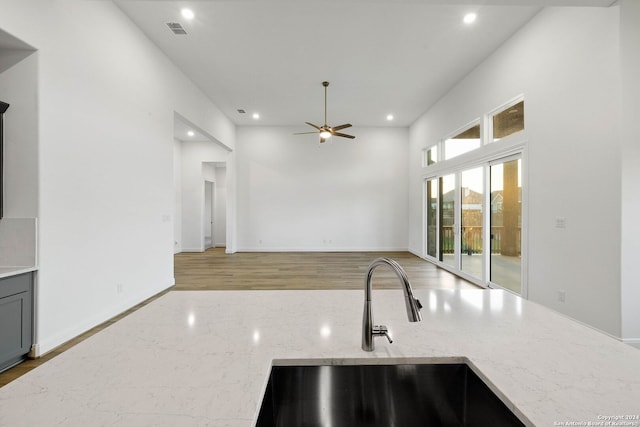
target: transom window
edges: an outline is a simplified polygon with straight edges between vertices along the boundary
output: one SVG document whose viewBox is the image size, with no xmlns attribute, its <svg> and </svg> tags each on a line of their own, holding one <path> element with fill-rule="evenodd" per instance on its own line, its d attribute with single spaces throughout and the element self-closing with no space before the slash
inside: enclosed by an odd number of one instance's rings
<svg viewBox="0 0 640 427">
<path fill-rule="evenodd" d="M 422 162 L 423 167 L 427 167 L 436 163 L 452 159 L 459 156 L 476 150 L 490 143 L 494 143 L 524 130 L 524 100 L 521 96 L 484 115 L 482 119 L 478 119 L 450 136 L 424 149 L 422 153 L 423 157 Z"/>
<path fill-rule="evenodd" d="M 447 160 L 476 149 L 480 148 L 481 142 L 480 123 L 478 123 L 444 141 L 444 148 L 445 160 Z"/>
<path fill-rule="evenodd" d="M 436 144 L 424 150 L 423 151 L 423 167 L 425 167 L 435 163 L 438 161 L 438 145 Z"/>
<path fill-rule="evenodd" d="M 524 99 L 514 105 L 505 108 L 492 116 L 491 125 L 492 123 L 493 137 L 493 142 L 499 141 L 501 139 L 524 130 Z"/>
</svg>

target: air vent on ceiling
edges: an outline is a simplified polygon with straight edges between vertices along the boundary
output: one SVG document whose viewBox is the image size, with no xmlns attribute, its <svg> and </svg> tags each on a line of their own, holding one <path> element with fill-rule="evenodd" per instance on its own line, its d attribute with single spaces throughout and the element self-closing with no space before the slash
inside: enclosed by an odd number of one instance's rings
<svg viewBox="0 0 640 427">
<path fill-rule="evenodd" d="M 174 22 L 168 22 L 166 24 L 172 32 L 176 35 L 186 35 L 187 33 L 180 23 Z"/>
<path fill-rule="evenodd" d="M 241 114 L 245 114 L 247 112 L 243 109 L 238 109 L 237 112 Z"/>
</svg>

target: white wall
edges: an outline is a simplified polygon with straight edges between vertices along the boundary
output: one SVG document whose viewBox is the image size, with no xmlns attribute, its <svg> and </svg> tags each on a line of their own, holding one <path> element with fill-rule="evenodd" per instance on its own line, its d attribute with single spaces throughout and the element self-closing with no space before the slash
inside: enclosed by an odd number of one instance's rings
<svg viewBox="0 0 640 427">
<path fill-rule="evenodd" d="M 113 3 L 75 0 L 2 0 L 0 28 L 38 49 L 39 167 L 39 254 L 40 264 L 36 322 L 39 353 L 45 352 L 173 284 L 174 211 L 173 168 L 173 130 L 174 112 L 178 112 L 228 146 L 234 147 L 235 127 L 211 101 L 167 59 Z"/>
<path fill-rule="evenodd" d="M 215 218 L 214 229 L 215 246 L 220 247 L 225 247 L 227 244 L 226 232 L 227 226 L 227 167 L 216 167 L 215 170 L 216 195 L 215 208 Z"/>
<path fill-rule="evenodd" d="M 204 196 L 205 180 L 216 180 L 215 171 L 209 171 L 204 164 L 214 162 L 233 162 L 233 154 L 217 143 L 209 142 L 185 141 L 182 145 L 182 238 L 181 247 L 184 252 L 199 252 L 204 251 L 204 209 L 205 203 Z"/>
<path fill-rule="evenodd" d="M 210 163 L 202 163 L 202 176 L 205 181 L 204 200 L 204 213 L 202 218 L 203 224 L 203 236 L 205 239 L 205 250 L 208 243 L 211 247 L 215 246 L 213 239 L 215 238 L 213 234 L 215 230 L 212 226 L 215 219 L 215 209 L 213 205 L 215 202 L 216 195 L 215 194 L 217 185 L 216 180 L 215 166 Z M 211 242 L 206 242 L 207 238 L 209 238 Z"/>
<path fill-rule="evenodd" d="M 175 139 L 173 146 L 173 171 L 174 193 L 174 219 L 173 223 L 174 227 L 174 253 L 182 252 L 182 248 L 181 244 L 182 240 L 182 141 Z"/>
<path fill-rule="evenodd" d="M 319 144 L 314 135 L 300 136 L 292 134 L 299 128 L 275 127 L 239 127 L 237 133 L 237 217 L 238 249 L 248 251 L 317 251 L 406 250 L 407 231 L 408 181 L 407 167 L 408 143 L 408 128 L 352 128 L 357 140 L 337 139 L 332 143 Z"/>
<path fill-rule="evenodd" d="M 622 96 L 621 155 L 622 160 L 621 173 L 622 192 L 621 279 L 622 329 L 622 338 L 640 348 L 640 311 L 637 306 L 640 301 L 640 282 L 638 278 L 638 261 L 640 257 L 640 133 L 637 120 L 640 118 L 640 83 L 638 79 L 640 75 L 640 2 L 633 0 L 623 0 L 621 4 L 621 32 Z"/>
<path fill-rule="evenodd" d="M 525 95 L 525 133 L 519 137 L 528 140 L 529 238 L 529 298 L 619 337 L 621 332 L 620 317 L 620 149 L 618 130 L 619 96 L 618 7 L 605 8 L 550 8 L 544 10 L 462 81 L 413 125 L 411 131 L 411 249 L 422 254 L 422 169 L 420 163 L 420 150 L 454 130 L 519 94 Z M 555 217 L 566 217 L 567 229 L 554 228 Z M 558 289 L 566 290 L 565 304 L 556 301 Z"/>
</svg>

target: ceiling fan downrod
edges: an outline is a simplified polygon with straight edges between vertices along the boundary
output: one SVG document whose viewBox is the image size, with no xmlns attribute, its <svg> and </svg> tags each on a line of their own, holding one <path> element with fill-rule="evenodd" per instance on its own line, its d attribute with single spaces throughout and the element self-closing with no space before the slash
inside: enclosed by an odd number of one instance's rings
<svg viewBox="0 0 640 427">
<path fill-rule="evenodd" d="M 322 84 L 324 88 L 324 113 L 324 126 L 327 127 L 327 87 L 329 86 L 329 82 L 327 81 L 323 81 Z"/>
</svg>

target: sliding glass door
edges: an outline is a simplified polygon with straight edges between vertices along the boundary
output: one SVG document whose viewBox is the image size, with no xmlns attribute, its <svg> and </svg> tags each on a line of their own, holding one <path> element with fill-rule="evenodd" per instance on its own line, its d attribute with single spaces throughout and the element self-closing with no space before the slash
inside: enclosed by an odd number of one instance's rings
<svg viewBox="0 0 640 427">
<path fill-rule="evenodd" d="M 513 159 L 512 160 L 493 163 L 490 167 L 491 195 L 490 207 L 491 213 L 490 218 L 491 238 L 490 282 L 520 294 L 522 292 L 521 271 L 522 199 L 521 159 Z"/>
<path fill-rule="evenodd" d="M 461 201 L 460 205 L 461 231 L 459 235 L 461 251 L 460 260 L 460 269 L 464 272 L 475 278 L 482 280 L 483 276 L 483 225 L 484 183 L 484 167 L 478 167 L 461 171 L 460 196 Z"/>
<path fill-rule="evenodd" d="M 431 179 L 426 181 L 426 229 L 427 255 L 434 258 L 437 258 L 439 253 L 438 247 L 439 237 L 438 239 L 439 231 L 439 192 L 438 179 Z"/>
<path fill-rule="evenodd" d="M 455 229 L 456 219 L 456 211 L 458 203 L 456 201 L 456 174 L 449 174 L 439 178 L 439 186 L 440 192 L 439 196 L 440 206 L 439 212 L 440 236 L 440 243 L 439 247 L 440 251 L 440 261 L 452 267 L 456 267 L 456 242 L 455 235 L 457 234 Z"/>
<path fill-rule="evenodd" d="M 426 255 L 452 271 L 483 285 L 493 284 L 521 294 L 522 288 L 521 244 L 522 224 L 522 194 L 521 161 L 520 156 L 483 163 L 448 174 L 425 179 Z"/>
</svg>

